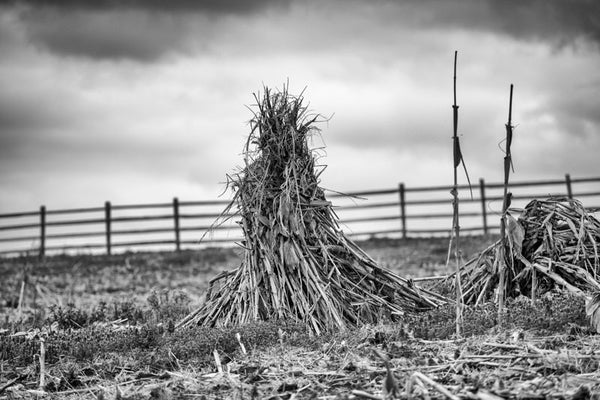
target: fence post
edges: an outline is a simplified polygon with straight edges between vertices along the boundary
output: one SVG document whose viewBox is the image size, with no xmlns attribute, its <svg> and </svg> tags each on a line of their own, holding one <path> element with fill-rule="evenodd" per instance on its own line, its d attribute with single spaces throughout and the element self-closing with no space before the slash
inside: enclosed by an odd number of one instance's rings
<svg viewBox="0 0 600 400">
<path fill-rule="evenodd" d="M 570 174 L 566 174 L 565 176 L 565 180 L 567 189 L 567 195 L 569 199 L 573 199 L 572 187 L 571 183 L 571 179 Z"/>
<path fill-rule="evenodd" d="M 179 205 L 178 198 L 174 196 L 173 201 L 173 211 L 174 225 L 175 237 L 176 251 L 179 252 L 180 250 L 180 235 L 179 214 Z"/>
<path fill-rule="evenodd" d="M 107 254 L 111 256 L 111 204 L 108 200 L 105 203 L 105 215 L 106 237 L 106 244 Z"/>
<path fill-rule="evenodd" d="M 486 201 L 485 188 L 485 183 L 483 178 L 480 178 L 479 182 L 480 190 L 480 197 L 482 209 L 482 213 L 483 227 L 484 235 L 488 235 L 487 213 Z"/>
<path fill-rule="evenodd" d="M 46 231 L 46 207 L 41 205 L 40 210 L 40 238 L 39 259 L 43 259 L 45 255 L 45 251 Z"/>
<path fill-rule="evenodd" d="M 406 222 L 406 216 L 405 193 L 405 187 L 404 183 L 400 183 L 399 186 L 399 190 L 400 212 L 402 236 L 403 239 L 406 239 L 407 235 Z"/>
</svg>

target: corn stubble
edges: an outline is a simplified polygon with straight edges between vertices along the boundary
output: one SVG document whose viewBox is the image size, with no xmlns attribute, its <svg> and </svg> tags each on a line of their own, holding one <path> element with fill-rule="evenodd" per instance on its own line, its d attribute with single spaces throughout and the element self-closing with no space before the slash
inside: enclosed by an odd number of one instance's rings
<svg viewBox="0 0 600 400">
<path fill-rule="evenodd" d="M 259 320 L 286 320 L 303 321 L 317 334 L 328 328 L 353 326 L 435 307 L 442 302 L 442 298 L 434 293 L 419 289 L 407 280 L 380 266 L 352 241 L 343 234 L 332 206 L 320 185 L 319 175 L 324 169 L 317 170 L 314 151 L 308 145 L 309 138 L 320 131 L 314 126 L 320 116 L 309 114 L 303 103 L 303 98 L 290 95 L 284 85 L 283 91 L 272 91 L 265 87 L 262 98 L 255 94 L 258 108 L 250 122 L 251 132 L 245 146 L 244 157 L 245 167 L 238 173 L 228 177 L 228 185 L 234 190 L 234 198 L 223 214 L 237 209 L 244 238 L 242 242 L 243 256 L 239 268 L 213 278 L 202 306 L 179 323 L 180 327 L 196 323 L 207 326 L 237 325 Z"/>
</svg>

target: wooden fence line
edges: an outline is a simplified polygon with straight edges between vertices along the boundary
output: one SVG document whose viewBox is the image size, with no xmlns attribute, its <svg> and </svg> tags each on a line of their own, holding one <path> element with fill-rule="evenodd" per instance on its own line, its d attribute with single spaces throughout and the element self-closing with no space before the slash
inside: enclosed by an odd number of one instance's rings
<svg viewBox="0 0 600 400">
<path fill-rule="evenodd" d="M 115 248 L 156 245 L 173 245 L 176 251 L 180 251 L 183 245 L 197 245 L 199 240 L 184 240 L 181 236 L 181 232 L 205 232 L 211 228 L 217 231 L 233 231 L 240 228 L 230 225 L 212 226 L 212 222 L 218 217 L 232 217 L 236 214 L 223 214 L 215 212 L 187 213 L 181 211 L 187 207 L 226 206 L 229 202 L 225 200 L 197 201 L 180 201 L 176 196 L 171 203 L 113 205 L 107 200 L 103 207 L 77 208 L 57 210 L 48 210 L 42 205 L 38 211 L 0 214 L 0 220 L 31 217 L 39 217 L 39 222 L 22 224 L 0 225 L 0 232 L 8 232 L 34 229 L 39 230 L 39 235 L 0 237 L 0 243 L 17 242 L 40 242 L 35 251 L 40 257 L 44 257 L 49 250 L 62 250 L 103 249 L 110 255 Z M 451 205 L 450 191 L 453 186 L 407 187 L 401 182 L 396 189 L 374 190 L 344 194 L 334 193 L 327 197 L 331 199 L 349 197 L 362 198 L 369 196 L 397 195 L 397 201 L 383 201 L 366 204 L 357 204 L 336 206 L 334 210 L 347 211 L 391 208 L 390 213 L 383 215 L 349 217 L 340 219 L 342 224 L 349 224 L 398 221 L 399 227 L 353 232 L 357 236 L 390 235 L 400 235 L 403 239 L 413 235 L 449 233 L 451 228 L 448 224 L 447 228 L 409 229 L 408 221 L 452 218 L 452 212 L 408 212 L 410 206 L 430 206 L 446 204 Z M 487 207 L 489 201 L 502 201 L 502 195 L 491 196 L 487 195 L 487 189 L 499 189 L 503 187 L 502 183 L 486 183 L 482 177 L 477 188 L 480 197 L 466 198 L 460 202 L 480 203 L 481 211 L 462 211 L 460 217 L 481 217 L 481 226 L 461 227 L 464 232 L 476 232 L 487 234 L 500 227 L 490 225 Z M 562 180 L 556 180 L 513 182 L 509 188 L 549 186 L 559 186 L 564 189 L 553 194 L 569 198 L 580 197 L 600 197 L 600 191 L 581 191 L 575 194 L 572 187 L 576 184 L 588 183 L 600 183 L 600 177 L 572 179 L 568 173 Z M 156 221 L 172 221 L 172 227 L 132 229 L 114 229 L 114 223 L 126 223 Z M 173 233 L 173 239 L 141 240 L 123 242 L 114 242 L 114 235 L 147 235 L 156 233 L 166 234 Z M 89 232 L 47 233 L 48 227 L 78 226 L 91 226 L 101 225 L 105 229 Z M 57 246 L 48 246 L 48 239 L 78 239 L 104 237 L 104 243 L 69 244 Z M 169 212 L 156 215 L 128 216 L 114 216 L 115 211 L 131 210 L 138 211 L 145 209 L 168 209 Z M 415 199 L 407 200 L 407 193 L 445 192 L 448 198 L 442 199 Z M 102 217 L 48 221 L 48 216 L 96 213 L 104 213 Z M 208 238 L 202 242 L 208 244 L 232 243 L 241 239 L 239 236 L 230 238 Z M 512 198 L 526 200 L 536 198 L 546 198 L 549 194 L 516 194 Z M 209 223 L 193 226 L 182 226 L 182 220 L 195 220 L 210 219 Z M 0 250 L 0 254 L 9 254 L 30 253 L 31 251 L 10 248 Z M 459 190 L 469 189 L 469 185 L 458 185 Z"/>
</svg>

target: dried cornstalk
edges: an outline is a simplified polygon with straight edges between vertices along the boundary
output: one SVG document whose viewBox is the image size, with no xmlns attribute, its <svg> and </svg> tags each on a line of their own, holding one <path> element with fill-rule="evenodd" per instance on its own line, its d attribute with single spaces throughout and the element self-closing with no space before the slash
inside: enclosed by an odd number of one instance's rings
<svg viewBox="0 0 600 400">
<path fill-rule="evenodd" d="M 457 51 L 455 51 L 454 64 L 453 91 L 454 95 L 453 112 L 453 187 L 451 191 L 453 198 L 452 202 L 453 208 L 452 233 L 451 236 L 449 250 L 452 250 L 452 243 L 454 240 L 454 251 L 456 271 L 455 276 L 456 305 L 455 312 L 455 330 L 457 338 L 462 336 L 463 316 L 462 288 L 459 271 L 461 266 L 460 239 L 459 208 L 458 185 L 458 168 L 462 162 L 468 180 L 469 179 L 460 146 L 458 131 L 458 109 L 456 91 L 456 78 L 457 56 Z M 451 257 L 449 252 L 447 263 Z"/>
<path fill-rule="evenodd" d="M 507 256 L 509 260 L 503 282 L 507 296 L 530 295 L 535 290 L 538 296 L 557 286 L 577 294 L 586 295 L 600 291 L 600 252 L 598 246 L 600 239 L 600 223 L 578 200 L 563 198 L 553 198 L 545 200 L 534 200 L 527 204 L 517 220 L 507 213 Z M 505 245 L 499 240 L 472 259 L 461 270 L 461 280 L 465 282 L 463 294 L 466 303 L 476 304 L 491 298 L 500 281 L 498 265 L 500 249 Z M 531 278 L 535 271 L 535 281 Z"/>
<path fill-rule="evenodd" d="M 510 170 L 512 166 L 512 162 L 511 147 L 513 134 L 512 117 L 513 86 L 511 83 L 510 90 L 508 122 L 506 125 L 506 151 L 504 159 L 504 188 L 501 224 L 501 240 L 502 246 L 499 247 L 499 272 L 500 276 L 498 288 L 498 321 L 502 324 L 504 313 L 504 306 L 506 291 L 505 280 L 504 276 L 510 266 L 507 260 L 512 258 L 505 253 L 508 246 L 507 229 L 508 208 L 511 202 L 512 194 L 508 191 Z"/>
<path fill-rule="evenodd" d="M 407 280 L 380 266 L 341 231 L 331 203 L 326 198 L 318 178 L 322 171 L 316 171 L 315 158 L 307 140 L 317 131 L 314 125 L 319 116 L 308 114 L 302 98 L 289 95 L 285 86 L 282 92 L 273 92 L 265 87 L 263 98 L 255 94 L 258 110 L 250 122 L 251 132 L 246 143 L 244 154 L 245 168 L 227 179 L 235 195 L 223 214 L 237 208 L 244 239 L 240 244 L 243 250 L 241 264 L 236 270 L 211 280 L 203 306 L 178 325 L 185 326 L 194 323 L 211 326 L 218 325 L 233 325 L 269 319 L 304 321 L 316 334 L 328 327 L 344 328 L 349 325 L 375 322 L 382 319 L 435 307 L 443 301 L 438 295 L 418 289 Z"/>
</svg>

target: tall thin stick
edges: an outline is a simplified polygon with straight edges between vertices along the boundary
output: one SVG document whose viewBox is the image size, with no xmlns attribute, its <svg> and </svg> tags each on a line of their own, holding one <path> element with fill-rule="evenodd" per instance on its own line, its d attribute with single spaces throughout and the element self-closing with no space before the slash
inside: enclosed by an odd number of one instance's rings
<svg viewBox="0 0 600 400">
<path fill-rule="evenodd" d="M 40 335 L 40 353 L 39 357 L 40 369 L 39 389 L 43 391 L 45 388 L 45 377 L 46 373 L 45 368 L 46 350 L 45 341 L 46 339 L 44 335 Z"/>
<path fill-rule="evenodd" d="M 454 252 L 456 264 L 455 284 L 456 288 L 456 334 L 459 338 L 462 334 L 463 316 L 462 291 L 459 269 L 460 271 L 460 258 L 459 251 L 460 247 L 459 202 L 458 193 L 457 170 L 462 160 L 459 141 L 457 133 L 458 121 L 458 110 L 456 88 L 457 50 L 455 51 L 454 64 L 453 90 L 454 94 L 453 113 L 453 157 L 454 161 L 453 176 L 453 187 L 452 191 L 453 199 L 453 227 L 455 242 Z"/>
<path fill-rule="evenodd" d="M 510 88 L 508 122 L 506 125 L 506 150 L 504 160 L 504 187 L 503 202 L 501 224 L 501 242 L 499 259 L 499 271 L 498 300 L 498 322 L 500 325 L 503 321 L 505 297 L 505 279 L 507 267 L 506 258 L 506 250 L 508 246 L 506 231 L 506 221 L 507 211 L 510 205 L 511 195 L 508 191 L 510 170 L 512 165 L 511 147 L 513 131 L 512 120 L 512 111 L 513 85 L 511 83 Z"/>
</svg>

